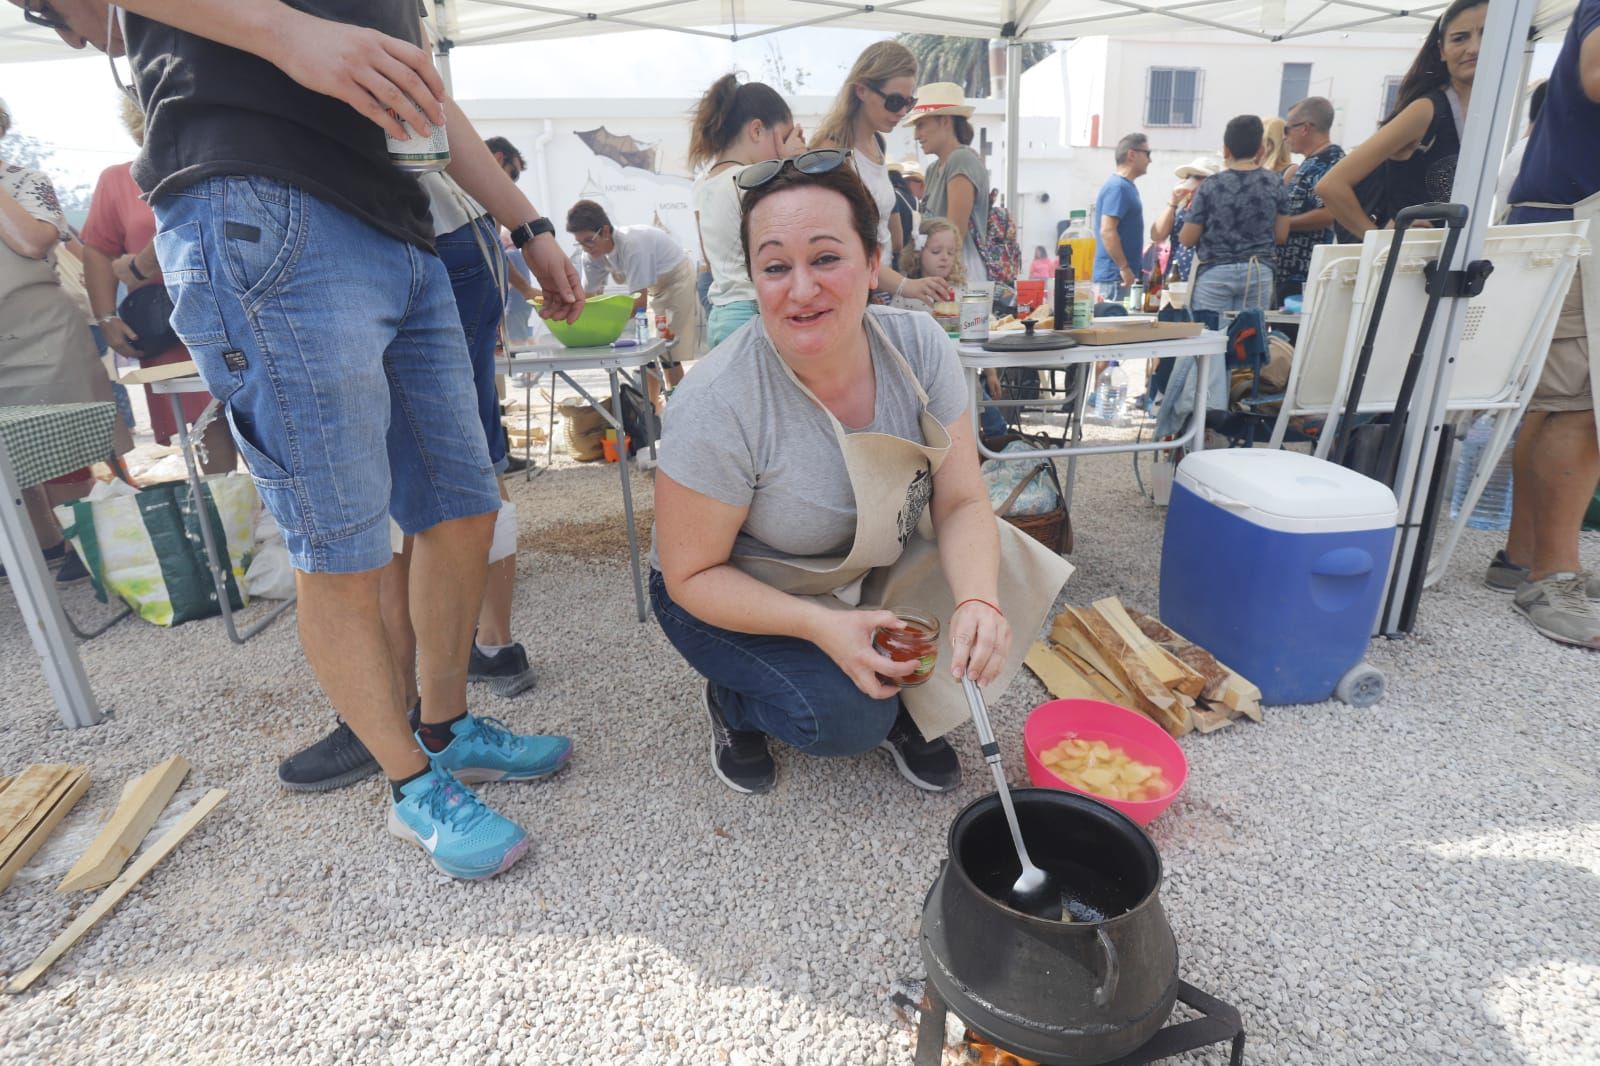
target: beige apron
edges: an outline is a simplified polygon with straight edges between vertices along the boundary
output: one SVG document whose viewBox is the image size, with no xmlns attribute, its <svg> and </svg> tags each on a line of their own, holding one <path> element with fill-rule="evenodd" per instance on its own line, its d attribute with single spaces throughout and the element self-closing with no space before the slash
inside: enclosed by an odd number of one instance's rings
<svg viewBox="0 0 1600 1066">
<path fill-rule="evenodd" d="M 1597 426 L 1597 434 L 1600 434 L 1600 254 L 1592 252 L 1579 259 L 1575 284 L 1579 285 L 1583 300 L 1583 308 L 1590 372 L 1591 395 Z M 1532 202 L 1518 203 L 1510 206 L 1564 211 L 1571 210 L 1575 221 L 1588 221 L 1589 225 L 1587 236 L 1592 245 L 1600 240 L 1600 192 L 1596 192 L 1572 205 Z"/>
<path fill-rule="evenodd" d="M 112 384 L 95 348 L 88 325 L 65 289 L 60 285 L 51 261 L 26 258 L 0 243 L 0 405 L 113 402 Z M 120 454 L 132 449 L 132 439 L 120 417 L 114 422 L 114 448 Z"/>
<path fill-rule="evenodd" d="M 927 446 L 883 433 L 849 433 L 782 360 L 767 337 L 767 344 L 795 386 L 827 413 L 843 455 L 856 504 L 857 522 L 854 541 L 847 555 L 780 559 L 734 554 L 730 563 L 766 584 L 795 595 L 815 596 L 831 608 L 916 606 L 940 619 L 939 665 L 927 683 L 901 692 L 906 708 L 926 738 L 937 738 L 968 720 L 969 712 L 961 683 L 951 676 L 949 620 L 955 604 L 940 562 L 927 506 L 933 492 L 933 476 L 950 450 L 950 437 L 944 426 L 928 411 L 926 394 L 907 361 L 870 314 L 866 322 L 912 385 L 920 404 L 919 420 Z M 1000 546 L 998 596 L 1013 631 L 1012 651 L 990 694 L 997 695 L 1009 684 L 1072 569 L 1071 564 L 997 517 Z"/>
<path fill-rule="evenodd" d="M 652 311 L 665 316 L 669 328 L 677 341 L 671 352 L 674 361 L 682 362 L 696 359 L 699 352 L 700 331 L 698 294 L 696 288 L 697 273 L 693 263 L 687 259 L 662 274 L 649 289 L 649 300 Z"/>
</svg>

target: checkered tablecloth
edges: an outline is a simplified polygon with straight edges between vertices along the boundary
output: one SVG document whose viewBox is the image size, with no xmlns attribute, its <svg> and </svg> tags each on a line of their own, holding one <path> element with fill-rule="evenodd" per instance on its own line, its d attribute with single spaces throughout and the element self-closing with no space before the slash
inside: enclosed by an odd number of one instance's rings
<svg viewBox="0 0 1600 1066">
<path fill-rule="evenodd" d="M 73 404 L 0 406 L 0 434 L 20 486 L 26 488 L 108 458 L 112 450 L 116 406 L 111 403 L 77 403 Z"/>
</svg>

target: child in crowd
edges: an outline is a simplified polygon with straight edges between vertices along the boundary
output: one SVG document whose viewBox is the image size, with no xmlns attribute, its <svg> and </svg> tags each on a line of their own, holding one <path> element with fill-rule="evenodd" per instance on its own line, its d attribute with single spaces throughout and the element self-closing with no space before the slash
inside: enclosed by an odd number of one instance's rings
<svg viewBox="0 0 1600 1066">
<path fill-rule="evenodd" d="M 916 240 L 902 249 L 898 266 L 904 276 L 911 279 L 931 277 L 946 280 L 959 294 L 967 282 L 960 255 L 961 235 L 953 224 L 944 218 L 925 218 L 919 226 Z M 894 299 L 893 306 L 914 310 L 928 310 L 930 305 L 920 299 L 901 296 Z"/>
</svg>

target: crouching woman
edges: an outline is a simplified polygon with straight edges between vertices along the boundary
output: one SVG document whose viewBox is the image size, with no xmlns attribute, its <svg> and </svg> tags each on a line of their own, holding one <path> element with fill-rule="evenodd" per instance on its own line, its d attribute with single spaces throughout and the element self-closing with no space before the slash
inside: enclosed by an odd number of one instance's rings
<svg viewBox="0 0 1600 1066">
<path fill-rule="evenodd" d="M 986 686 L 1009 679 L 1072 567 L 994 517 L 974 452 L 968 394 L 954 346 L 929 315 L 867 304 L 881 267 L 876 206 L 841 150 L 826 149 L 748 166 L 737 178 L 743 194 L 741 238 L 761 312 L 709 355 L 668 404 L 656 486 L 651 591 L 655 615 L 674 646 L 703 678 L 715 774 L 736 792 L 765 792 L 777 779 L 769 738 L 815 756 L 852 756 L 883 747 L 902 775 L 924 790 L 946 791 L 960 783 L 960 764 L 943 735 L 968 717 L 960 680 L 963 674 Z M 890 607 L 912 609 L 941 621 L 937 664 L 926 684 L 899 688 L 918 664 L 894 661 L 873 648 L 875 630 L 900 626 Z"/>
</svg>

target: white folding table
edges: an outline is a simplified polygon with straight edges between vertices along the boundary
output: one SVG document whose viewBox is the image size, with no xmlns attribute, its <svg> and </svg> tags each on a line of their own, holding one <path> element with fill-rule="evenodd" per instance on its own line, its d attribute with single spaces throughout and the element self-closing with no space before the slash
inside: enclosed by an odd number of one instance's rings
<svg viewBox="0 0 1600 1066">
<path fill-rule="evenodd" d="M 635 382 L 634 373 L 655 362 L 667 348 L 667 343 L 656 338 L 633 347 L 566 348 L 553 340 L 519 347 L 514 342 L 507 357 L 497 360 L 497 367 L 502 373 L 530 375 L 524 393 L 531 394 L 532 382 L 537 375 L 546 373 L 565 383 L 582 397 L 616 432 L 619 445 L 617 451 L 633 585 L 638 621 L 643 623 L 647 616 L 630 478 L 630 462 L 624 442 L 626 438 L 622 410 L 621 384 L 624 379 Z M 601 369 L 607 373 L 611 390 L 610 409 L 573 378 L 573 372 Z M 530 403 L 527 417 L 531 419 Z"/>
<path fill-rule="evenodd" d="M 51 577 L 22 498 L 22 490 L 111 456 L 116 406 L 108 402 L 53 405 L 0 406 L 0 542 L 0 557 L 64 726 L 71 728 L 95 725 L 105 718 L 90 686 L 69 630 L 69 622 L 55 594 Z"/>
<path fill-rule="evenodd" d="M 1078 456 L 1164 450 L 1182 446 L 1193 452 L 1203 449 L 1206 387 L 1213 360 L 1225 353 L 1226 333 L 1206 330 L 1196 337 L 1115 344 L 1086 345 L 1041 352 L 988 352 L 977 342 L 963 342 L 959 347 L 961 363 L 968 376 L 969 404 L 980 458 L 1016 461 L 1062 458 L 1069 460 L 1067 478 L 1063 490 L 1067 507 L 1071 505 Z M 1080 389 L 1072 399 L 1071 442 L 1058 447 L 1007 453 L 994 452 L 983 444 L 980 432 L 980 406 L 1015 406 L 1023 401 L 983 401 L 978 377 L 983 370 L 1013 367 L 1035 370 L 1063 370 L 1110 360 L 1156 359 L 1165 357 L 1197 359 L 1197 401 L 1186 428 L 1172 441 L 1132 441 L 1083 445 L 1083 415 L 1089 389 Z M 1050 406 L 1049 401 L 1027 400 L 1027 406 Z"/>
</svg>

